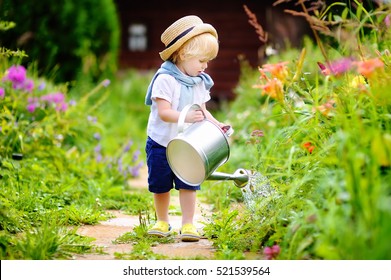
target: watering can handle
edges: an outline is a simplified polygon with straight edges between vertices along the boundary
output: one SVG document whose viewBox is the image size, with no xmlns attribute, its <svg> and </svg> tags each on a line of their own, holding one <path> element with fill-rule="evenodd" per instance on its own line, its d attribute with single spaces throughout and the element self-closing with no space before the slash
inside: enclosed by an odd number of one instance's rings
<svg viewBox="0 0 391 280">
<path fill-rule="evenodd" d="M 206 120 L 206 116 L 202 109 L 200 105 L 196 104 L 187 104 L 182 110 L 179 117 L 178 122 L 178 134 L 183 133 L 184 129 L 185 120 L 188 113 L 191 109 L 196 110 L 201 110 Z"/>
</svg>

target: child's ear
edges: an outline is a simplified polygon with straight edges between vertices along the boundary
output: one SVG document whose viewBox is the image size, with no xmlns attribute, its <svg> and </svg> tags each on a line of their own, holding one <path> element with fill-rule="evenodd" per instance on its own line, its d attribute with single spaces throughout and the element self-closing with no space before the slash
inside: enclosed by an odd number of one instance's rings
<svg viewBox="0 0 391 280">
<path fill-rule="evenodd" d="M 184 61 L 186 58 L 185 54 L 183 52 L 179 52 L 178 55 L 178 56 L 180 60 L 180 61 Z"/>
</svg>

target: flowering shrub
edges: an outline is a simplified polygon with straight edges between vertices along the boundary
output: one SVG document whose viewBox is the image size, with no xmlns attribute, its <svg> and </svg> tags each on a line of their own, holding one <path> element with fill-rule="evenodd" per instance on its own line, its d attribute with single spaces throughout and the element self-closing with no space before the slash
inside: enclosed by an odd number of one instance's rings
<svg viewBox="0 0 391 280">
<path fill-rule="evenodd" d="M 86 94 L 80 98 L 70 98 L 65 85 L 55 85 L 43 78 L 37 78 L 20 65 L 13 65 L 0 71 L 0 186 L 3 194 L 0 198 L 0 255 L 2 259 L 36 259 L 67 258 L 70 250 L 75 247 L 65 245 L 74 243 L 87 244 L 81 237 L 72 237 L 73 233 L 67 232 L 67 238 L 62 238 L 56 250 L 50 250 L 39 244 L 50 242 L 44 238 L 58 240 L 62 232 L 61 227 L 65 226 L 96 223 L 100 220 L 107 218 L 104 207 L 112 207 L 111 197 L 121 197 L 124 205 L 133 205 L 123 190 L 128 187 L 127 180 L 136 176 L 143 163 L 140 153 L 136 146 L 127 145 L 124 149 L 114 150 L 108 146 L 118 144 L 112 142 L 103 144 L 98 154 L 94 146 L 107 137 L 104 133 L 104 127 L 98 121 L 96 109 L 102 99 L 98 99 L 92 106 L 89 101 L 90 97 L 107 88 L 111 81 L 105 80 Z M 15 234 L 29 232 L 26 238 L 18 238 Z M 85 250 L 92 247 L 83 245 L 79 250 Z M 143 207 L 147 208 L 149 203 L 144 203 Z M 98 158 L 104 154 L 105 160 Z M 116 202 L 117 208 L 122 202 Z"/>
<path fill-rule="evenodd" d="M 16 154 L 22 155 L 27 154 L 31 156 L 44 149 L 56 147 L 67 150 L 76 148 L 81 152 L 85 152 L 91 149 L 91 158 L 95 158 L 97 163 L 114 177 L 121 178 L 125 181 L 130 178 L 138 176 L 139 169 L 144 165 L 138 158 L 140 151 L 136 149 L 131 156 L 130 145 L 126 146 L 118 156 L 109 156 L 103 160 L 100 147 L 99 152 L 93 150 L 92 146 L 96 140 L 100 140 L 99 131 L 99 124 L 96 118 L 90 115 L 85 116 L 84 108 L 88 107 L 87 99 L 101 88 L 105 88 L 110 84 L 110 80 L 105 80 L 78 102 L 74 99 L 68 100 L 66 92 L 42 80 L 35 84 L 34 79 L 29 77 L 24 66 L 20 65 L 13 65 L 7 69 L 1 79 L 0 96 L 3 107 L 1 118 L 1 133 L 6 137 L 2 137 L 2 155 L 10 157 Z"/>
<path fill-rule="evenodd" d="M 242 243 L 238 244 L 231 239 L 215 233 L 213 226 L 206 227 L 205 231 L 214 238 L 215 246 L 231 252 L 244 252 L 244 239 L 247 250 L 261 253 L 265 259 L 390 259 L 391 246 L 388 240 L 391 224 L 391 209 L 389 205 L 391 190 L 391 130 L 390 121 L 391 81 L 388 76 L 391 71 L 391 30 L 382 27 L 388 25 L 390 7 L 384 6 L 373 12 L 365 11 L 365 18 L 348 10 L 349 24 L 345 14 L 341 16 L 327 14 L 328 8 L 309 15 L 310 8 L 302 13 L 293 13 L 298 16 L 305 16 L 317 34 L 323 31 L 328 36 L 336 35 L 331 29 L 337 25 L 340 33 L 349 32 L 351 40 L 339 41 L 334 49 L 318 36 L 315 44 L 307 40 L 302 50 L 288 50 L 270 58 L 267 62 L 259 67 L 255 79 L 248 69 L 244 69 L 237 98 L 224 114 L 227 123 L 231 123 L 235 129 L 230 158 L 226 165 L 227 169 L 240 167 L 253 170 L 267 177 L 275 192 L 268 197 L 254 196 L 253 209 L 242 209 L 241 214 L 233 217 L 223 213 L 216 213 L 212 223 L 235 224 L 235 231 L 240 231 Z M 329 24 L 328 19 L 345 18 L 339 25 L 334 21 Z M 261 193 L 260 186 L 253 184 L 253 191 Z M 350 30 L 352 26 L 358 27 L 356 33 Z M 234 257 L 243 256 L 238 253 Z M 335 3 L 342 6 L 347 4 Z"/>
</svg>

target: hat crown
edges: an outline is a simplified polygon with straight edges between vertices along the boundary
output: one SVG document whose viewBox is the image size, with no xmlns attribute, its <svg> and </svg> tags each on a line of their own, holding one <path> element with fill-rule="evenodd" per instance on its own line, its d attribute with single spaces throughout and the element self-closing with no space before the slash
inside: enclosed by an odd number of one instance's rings
<svg viewBox="0 0 391 280">
<path fill-rule="evenodd" d="M 193 15 L 189 16 L 186 16 L 178 20 L 171 25 L 165 30 L 161 36 L 161 40 L 166 47 L 176 38 L 181 34 L 186 31 L 190 28 L 203 24 L 203 22 L 198 16 L 194 16 Z"/>
</svg>

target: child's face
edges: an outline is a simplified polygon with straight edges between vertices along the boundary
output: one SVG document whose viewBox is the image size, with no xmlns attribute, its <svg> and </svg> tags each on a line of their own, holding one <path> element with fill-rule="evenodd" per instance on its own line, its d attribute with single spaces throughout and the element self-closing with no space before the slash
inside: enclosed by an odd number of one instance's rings
<svg viewBox="0 0 391 280">
<path fill-rule="evenodd" d="M 202 60 L 197 57 L 193 57 L 182 61 L 178 62 L 177 67 L 184 73 L 189 76 L 199 76 L 208 66 L 208 62 L 210 61 Z"/>
</svg>

